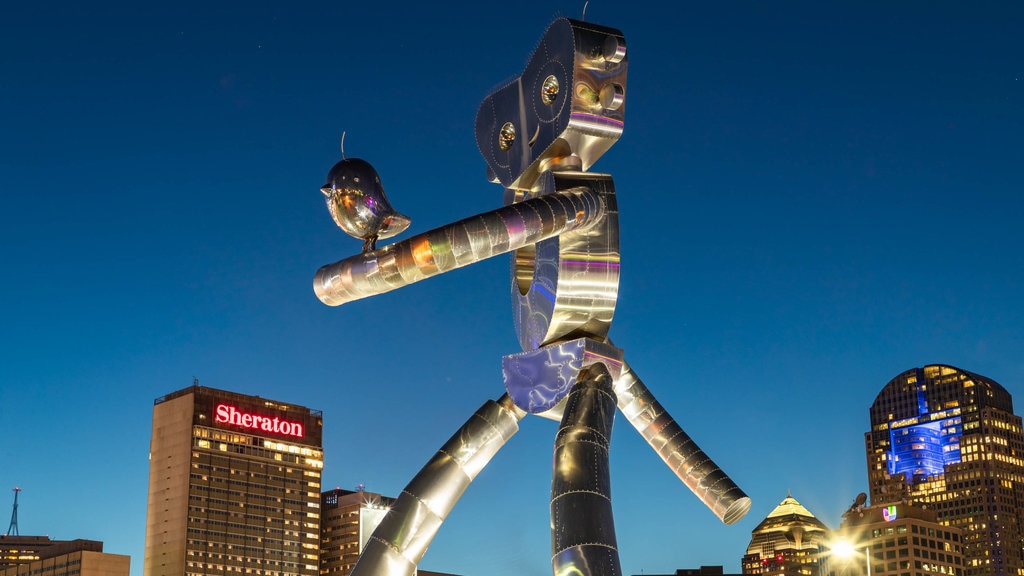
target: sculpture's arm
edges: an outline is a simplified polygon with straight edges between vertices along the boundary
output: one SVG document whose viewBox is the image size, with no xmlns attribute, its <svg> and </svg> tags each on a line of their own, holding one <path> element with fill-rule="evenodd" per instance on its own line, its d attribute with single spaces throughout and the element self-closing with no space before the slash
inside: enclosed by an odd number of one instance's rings
<svg viewBox="0 0 1024 576">
<path fill-rule="evenodd" d="M 509 252 L 567 232 L 584 229 L 599 221 L 604 216 L 606 203 L 602 194 L 588 187 L 576 187 L 523 201 L 453 223 L 364 254 L 359 254 L 320 268 L 314 278 L 314 290 L 318 298 L 327 305 L 337 306 L 351 301 L 387 292 L 427 278 L 501 254 Z"/>
</svg>

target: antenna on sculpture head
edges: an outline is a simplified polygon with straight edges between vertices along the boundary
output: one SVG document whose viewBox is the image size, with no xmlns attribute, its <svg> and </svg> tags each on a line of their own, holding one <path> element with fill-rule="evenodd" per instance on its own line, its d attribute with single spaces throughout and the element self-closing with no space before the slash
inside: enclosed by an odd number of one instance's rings
<svg viewBox="0 0 1024 576">
<path fill-rule="evenodd" d="M 581 21 L 585 21 L 585 17 L 587 6 L 590 0 L 586 0 L 588 1 L 585 1 L 581 17 Z"/>
<path fill-rule="evenodd" d="M 345 158 L 344 146 L 345 136 L 346 132 L 344 130 L 343 132 L 340 143 L 341 154 L 343 161 L 346 157 Z"/>
</svg>

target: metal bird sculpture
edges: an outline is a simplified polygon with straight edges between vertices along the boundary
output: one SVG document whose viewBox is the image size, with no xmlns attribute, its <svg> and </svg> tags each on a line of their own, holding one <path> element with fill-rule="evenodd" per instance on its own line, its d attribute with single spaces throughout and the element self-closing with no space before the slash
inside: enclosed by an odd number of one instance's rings
<svg viewBox="0 0 1024 576">
<path fill-rule="evenodd" d="M 377 240 L 394 236 L 406 230 L 411 222 L 410 218 L 396 211 L 388 201 L 376 170 L 366 161 L 356 158 L 341 160 L 330 169 L 326 184 L 320 189 L 326 198 L 326 204 L 331 215 L 337 225 L 349 235 L 364 240 L 363 253 L 375 250 Z"/>
</svg>

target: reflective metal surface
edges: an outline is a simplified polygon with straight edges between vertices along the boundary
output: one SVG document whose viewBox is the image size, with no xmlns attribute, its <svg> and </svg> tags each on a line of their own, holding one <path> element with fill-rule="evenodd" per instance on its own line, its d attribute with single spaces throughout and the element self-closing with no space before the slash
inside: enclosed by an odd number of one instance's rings
<svg viewBox="0 0 1024 576">
<path fill-rule="evenodd" d="M 376 170 L 366 161 L 354 158 L 341 160 L 329 171 L 326 184 L 320 190 L 325 196 L 328 209 L 336 224 L 344 231 L 354 237 L 365 240 L 363 251 L 373 250 L 377 239 L 388 238 L 404 231 L 410 224 L 410 219 L 394 210 L 387 198 Z"/>
<path fill-rule="evenodd" d="M 507 189 L 506 203 L 516 203 L 557 190 L 585 185 L 598 189 L 609 199 L 604 217 L 593 228 L 568 232 L 519 250 L 512 259 L 514 320 L 521 348 L 525 351 L 566 338 L 585 336 L 600 339 L 606 338 L 616 304 L 619 274 L 618 210 L 614 202 L 614 185 L 610 176 L 584 173 L 622 134 L 627 63 L 624 36 L 616 29 L 560 18 L 550 25 L 520 76 L 484 98 L 476 118 L 476 140 L 491 175 Z"/>
<path fill-rule="evenodd" d="M 602 217 L 590 228 L 573 230 L 518 250 L 512 259 L 513 280 L 512 295 L 515 329 L 524 352 L 561 339 L 582 336 L 603 340 L 608 334 L 617 301 L 620 264 L 618 214 L 614 185 L 610 176 L 575 172 L 561 172 L 552 174 L 552 181 L 556 190 L 585 186 L 601 192 L 606 205 Z"/>
<path fill-rule="evenodd" d="M 488 174 L 505 187 L 524 190 L 533 188 L 538 176 L 566 155 L 575 157 L 581 170 L 586 171 L 622 134 L 625 112 L 624 101 L 627 67 L 625 39 L 620 31 L 590 23 L 561 18 L 550 25 L 520 76 L 483 99 L 476 118 L 476 136 L 477 144 L 488 165 Z M 606 107 L 600 96 L 603 90 L 622 96 Z"/>
<path fill-rule="evenodd" d="M 416 567 L 437 531 L 464 491 L 496 453 L 518 430 L 518 422 L 526 413 L 515 407 L 506 395 L 497 401 L 488 401 L 466 422 L 423 468 L 400 494 L 389 512 L 371 536 L 352 571 L 351 576 L 381 575 L 386 576 L 412 576 L 416 571 Z"/>
<path fill-rule="evenodd" d="M 313 281 L 314 292 L 323 303 L 334 306 L 397 289 L 412 283 L 516 249 L 565 232 L 594 225 L 606 213 L 608 201 L 600 192 L 586 188 L 574 188 L 508 206 L 441 227 L 371 252 L 357 255 L 320 268 Z"/>
<path fill-rule="evenodd" d="M 567 398 L 563 417 L 555 442 L 551 495 L 552 565 L 554 575 L 587 574 L 593 576 L 618 576 L 621 572 L 613 520 L 609 471 L 609 447 L 616 402 L 611 376 L 604 364 L 596 363 L 581 371 L 579 380 L 572 388 Z"/>
<path fill-rule="evenodd" d="M 641 434 L 680 480 L 725 524 L 734 524 L 749 511 L 752 502 L 735 483 L 705 454 L 658 402 L 626 362 L 623 362 L 621 376 L 615 381 L 615 393 L 618 399 L 618 407 L 628 420 Z"/>
<path fill-rule="evenodd" d="M 550 25 L 521 76 L 484 98 L 476 117 L 475 135 L 491 181 L 503 185 L 505 206 L 375 250 L 373 239 L 398 232 L 399 220 L 374 221 L 391 210 L 374 171 L 370 188 L 350 186 L 354 176 L 336 166 L 325 189 L 332 216 L 341 228 L 367 240 L 363 253 L 320 268 L 313 281 L 317 298 L 333 306 L 389 291 L 505 252 L 513 252 L 511 283 L 515 329 L 523 352 L 503 357 L 502 366 L 507 395 L 482 407 L 416 475 L 372 536 L 353 572 L 355 576 L 411 576 L 442 522 L 473 479 L 518 428 L 518 421 L 528 413 L 559 420 L 552 474 L 551 512 L 552 566 L 555 576 L 617 576 L 621 572 L 612 517 L 608 456 L 610 432 L 616 406 L 672 470 L 725 524 L 735 523 L 750 509 L 750 500 L 679 426 L 630 368 L 608 338 L 618 296 L 620 252 L 616 192 L 611 176 L 585 172 L 622 134 L 626 93 L 627 50 L 619 30 L 560 18 Z M 362 204 L 384 211 L 353 209 L 346 197 L 376 200 Z M 359 168 L 359 184 L 369 184 L 367 167 Z"/>
<path fill-rule="evenodd" d="M 549 411 L 561 402 L 575 383 L 582 370 L 596 363 L 602 363 L 615 379 L 621 371 L 622 350 L 608 344 L 587 338 L 579 338 L 508 356 L 502 357 L 502 372 L 508 394 L 517 406 L 529 413 L 538 414 Z"/>
</svg>

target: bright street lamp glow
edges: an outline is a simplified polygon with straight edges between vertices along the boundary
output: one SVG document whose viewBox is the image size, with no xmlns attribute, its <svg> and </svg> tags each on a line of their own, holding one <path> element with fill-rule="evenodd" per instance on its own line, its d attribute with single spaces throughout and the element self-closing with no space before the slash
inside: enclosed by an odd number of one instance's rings
<svg viewBox="0 0 1024 576">
<path fill-rule="evenodd" d="M 858 552 L 851 542 L 844 541 L 833 542 L 831 546 L 831 551 L 833 555 L 843 558 L 851 558 Z"/>
<path fill-rule="evenodd" d="M 845 559 L 851 559 L 859 553 L 861 549 L 849 542 L 844 540 L 839 540 L 831 543 L 830 551 L 833 556 Z M 867 576 L 871 576 L 871 569 L 870 546 L 864 546 L 863 550 L 865 558 Z"/>
</svg>

